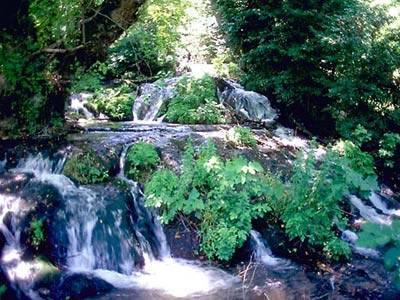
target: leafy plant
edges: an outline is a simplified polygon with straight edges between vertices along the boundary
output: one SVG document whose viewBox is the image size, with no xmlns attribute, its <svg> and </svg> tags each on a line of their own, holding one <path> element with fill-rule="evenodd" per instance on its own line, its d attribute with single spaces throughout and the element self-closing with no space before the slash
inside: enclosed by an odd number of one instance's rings
<svg viewBox="0 0 400 300">
<path fill-rule="evenodd" d="M 354 156 L 354 150 L 349 157 L 339 152 L 334 147 L 329 149 L 321 162 L 317 162 L 315 155 L 301 156 L 295 162 L 292 176 L 287 186 L 282 213 L 282 219 L 285 225 L 285 230 L 290 238 L 298 238 L 315 247 L 321 247 L 327 256 L 334 259 L 350 255 L 351 251 L 348 245 L 337 237 L 334 230 L 335 226 L 344 226 L 346 220 L 340 206 L 345 196 L 352 193 L 369 194 L 371 190 L 377 188 L 376 176 L 369 172 L 365 172 L 366 168 L 362 168 L 354 162 L 359 162 L 359 157 Z"/>
<path fill-rule="evenodd" d="M 75 93 L 84 92 L 96 92 L 102 89 L 102 83 L 107 73 L 108 68 L 106 64 L 99 62 L 94 63 L 88 70 L 78 64 L 74 65 L 75 75 L 74 73 L 72 84 L 70 90 Z"/>
<path fill-rule="evenodd" d="M 182 171 L 178 175 L 168 170 L 156 171 L 145 188 L 147 198 L 146 202 L 149 206 L 159 208 L 162 222 L 167 223 L 174 219 L 176 215 L 181 213 L 195 217 L 200 223 L 200 232 L 202 240 L 201 248 L 209 258 L 217 258 L 223 260 L 229 260 L 237 247 L 241 246 L 246 239 L 251 228 L 252 219 L 262 216 L 270 210 L 270 206 L 274 193 L 266 183 L 268 178 L 259 164 L 254 162 L 249 162 L 241 158 L 232 159 L 225 162 L 218 157 L 214 145 L 208 143 L 196 153 L 190 143 L 184 154 Z"/>
<path fill-rule="evenodd" d="M 393 168 L 395 164 L 393 157 L 395 156 L 395 152 L 397 148 L 400 143 L 400 134 L 396 133 L 385 133 L 382 140 L 380 141 L 379 145 L 380 147 L 378 153 L 381 158 L 385 161 L 384 163 L 386 167 L 388 167 Z"/>
<path fill-rule="evenodd" d="M 117 88 L 104 88 L 96 92 L 94 96 L 89 99 L 88 105 L 91 109 L 97 113 L 102 113 L 107 116 L 112 120 L 117 121 L 124 121 L 132 119 L 132 108 L 135 98 L 132 93 L 131 88 L 127 85 L 123 85 Z"/>
<path fill-rule="evenodd" d="M 141 77 L 154 76 L 161 72 L 171 71 L 175 63 L 175 51 L 178 45 L 179 41 L 178 27 L 184 22 L 185 9 L 187 5 L 186 0 L 148 0 L 140 9 L 138 13 L 138 20 L 109 48 L 109 69 L 112 74 L 117 77 L 134 78 Z"/>
<path fill-rule="evenodd" d="M 30 226 L 31 237 L 30 238 L 32 246 L 36 247 L 37 249 L 45 240 L 45 236 L 43 226 L 43 220 L 41 219 L 35 219 L 31 221 Z"/>
<path fill-rule="evenodd" d="M 212 77 L 208 76 L 204 76 L 203 78 L 195 79 L 187 77 L 181 80 L 177 85 L 177 95 L 171 101 L 167 109 L 166 118 L 171 122 L 175 122 L 185 124 L 216 124 L 224 122 L 223 107 L 218 102 L 216 95 L 216 86 Z"/>
<path fill-rule="evenodd" d="M 125 171 L 129 178 L 143 182 L 148 178 L 150 174 L 156 167 L 160 161 L 159 155 L 153 145 L 143 142 L 138 142 L 132 146 L 128 151 L 126 158 L 126 162 Z"/>
<path fill-rule="evenodd" d="M 383 225 L 379 224 L 367 223 L 363 225 L 357 241 L 357 245 L 361 247 L 374 248 L 382 250 L 384 254 L 384 264 L 387 270 L 394 272 L 395 281 L 398 286 L 400 286 L 400 220 L 394 220 L 391 225 Z"/>
<path fill-rule="evenodd" d="M 105 181 L 109 179 L 108 171 L 100 157 L 92 150 L 88 150 L 87 152 L 83 153 L 75 153 L 69 158 L 65 164 L 63 172 L 65 175 L 71 178 L 81 184 L 91 184 L 100 183 Z"/>
<path fill-rule="evenodd" d="M 254 147 L 257 145 L 257 141 L 254 136 L 254 135 L 249 128 L 247 128 L 239 126 L 235 126 L 228 131 L 227 136 L 228 141 L 230 141 L 237 145 Z"/>
</svg>

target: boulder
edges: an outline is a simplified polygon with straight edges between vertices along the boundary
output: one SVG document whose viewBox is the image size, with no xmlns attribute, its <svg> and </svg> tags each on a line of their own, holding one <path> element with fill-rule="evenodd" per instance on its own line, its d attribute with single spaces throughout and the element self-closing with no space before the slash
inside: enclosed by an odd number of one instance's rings
<svg viewBox="0 0 400 300">
<path fill-rule="evenodd" d="M 234 81 L 223 79 L 217 79 L 216 82 L 218 89 L 218 96 L 220 103 L 224 104 L 235 111 L 236 117 L 240 120 L 268 124 L 272 124 L 278 116 L 277 111 L 273 108 L 271 106 L 270 102 L 267 97 L 258 93 L 251 91 L 247 91 L 240 85 Z"/>
</svg>

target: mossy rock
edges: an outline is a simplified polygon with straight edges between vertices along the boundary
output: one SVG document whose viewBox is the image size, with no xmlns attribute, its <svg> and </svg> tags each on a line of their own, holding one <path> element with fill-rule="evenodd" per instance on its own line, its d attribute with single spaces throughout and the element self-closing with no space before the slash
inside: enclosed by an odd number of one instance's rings
<svg viewBox="0 0 400 300">
<path fill-rule="evenodd" d="M 78 183 L 83 185 L 101 183 L 107 181 L 109 178 L 108 170 L 105 165 L 104 161 L 93 151 L 90 150 L 84 153 L 76 153 L 71 156 L 65 164 L 63 173 Z"/>
</svg>

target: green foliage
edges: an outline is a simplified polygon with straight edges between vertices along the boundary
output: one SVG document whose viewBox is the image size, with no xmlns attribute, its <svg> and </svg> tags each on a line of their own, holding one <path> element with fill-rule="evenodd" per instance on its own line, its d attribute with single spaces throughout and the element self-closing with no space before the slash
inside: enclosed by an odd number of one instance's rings
<svg viewBox="0 0 400 300">
<path fill-rule="evenodd" d="M 342 156 L 346 158 L 349 162 L 352 169 L 358 172 L 364 176 L 374 176 L 375 174 L 374 161 L 372 156 L 366 152 L 362 151 L 359 146 L 356 145 L 350 141 L 343 141 L 341 140 L 334 145 L 333 149 Z"/>
<path fill-rule="evenodd" d="M 91 109 L 97 113 L 102 113 L 107 116 L 112 120 L 117 121 L 126 121 L 132 119 L 132 108 L 135 98 L 132 92 L 132 88 L 127 85 L 122 85 L 117 88 L 104 88 L 97 90 L 94 96 L 89 99 L 88 104 Z"/>
<path fill-rule="evenodd" d="M 285 224 L 285 230 L 290 238 L 297 238 L 308 243 L 313 246 L 321 247 L 327 256 L 333 259 L 337 259 L 343 256 L 348 256 L 351 252 L 349 246 L 338 238 L 334 231 L 335 221 L 338 226 L 345 224 L 345 219 L 340 206 L 341 202 L 346 195 L 353 193 L 369 194 L 371 190 L 377 187 L 376 177 L 365 168 L 361 168 L 355 162 L 359 163 L 359 157 L 355 155 L 354 149 L 348 157 L 346 153 L 337 152 L 337 146 L 329 149 L 321 162 L 317 162 L 314 156 L 300 157 L 295 161 L 293 174 L 287 187 L 282 214 L 282 219 Z"/>
<path fill-rule="evenodd" d="M 107 74 L 108 68 L 106 64 L 101 62 L 97 62 L 87 70 L 82 66 L 76 64 L 73 68 L 75 72 L 70 90 L 74 93 L 85 92 L 96 92 L 102 88 L 102 82 L 106 74 Z"/>
<path fill-rule="evenodd" d="M 39 219 L 35 219 L 31 221 L 30 226 L 30 234 L 31 232 L 30 238 L 32 246 L 33 246 L 36 248 L 38 248 L 44 241 L 45 243 L 45 236 L 43 228 L 43 220 Z"/>
<path fill-rule="evenodd" d="M 382 250 L 384 253 L 384 264 L 387 269 L 394 272 L 395 281 L 398 286 L 400 286 L 400 220 L 394 220 L 391 225 L 384 225 L 369 223 L 367 223 L 362 226 L 362 230 L 359 235 L 359 239 L 357 241 L 357 245 L 361 247 L 372 248 L 376 248 Z"/>
<path fill-rule="evenodd" d="M 108 171 L 100 157 L 92 150 L 89 150 L 84 153 L 75 153 L 69 158 L 65 164 L 63 172 L 65 175 L 71 178 L 81 184 L 92 184 L 101 183 L 109 179 Z"/>
<path fill-rule="evenodd" d="M 230 141 L 237 145 L 242 146 L 247 146 L 254 147 L 257 145 L 257 141 L 254 136 L 254 135 L 249 128 L 247 128 L 239 126 L 235 126 L 228 131 L 227 136 L 228 141 Z"/>
<path fill-rule="evenodd" d="M 129 78 L 153 76 L 160 72 L 172 71 L 175 61 L 175 51 L 178 46 L 179 39 L 178 28 L 184 22 L 183 18 L 187 4 L 186 0 L 148 0 L 139 10 L 137 22 L 128 29 L 121 38 L 114 43 L 110 48 L 109 53 L 110 72 L 115 76 L 119 77 L 123 76 Z"/>
<path fill-rule="evenodd" d="M 142 182 L 146 181 L 150 175 L 152 171 L 154 171 L 160 161 L 159 155 L 153 145 L 143 142 L 138 142 L 129 148 L 127 153 L 126 160 L 125 172 L 129 178 Z"/>
<path fill-rule="evenodd" d="M 393 168 L 395 164 L 393 157 L 395 156 L 395 152 L 397 148 L 400 143 L 400 134 L 396 133 L 385 133 L 382 140 L 380 140 L 379 145 L 380 147 L 378 153 L 380 157 L 380 158 L 384 159 L 384 163 L 386 167 L 388 167 Z"/>
<path fill-rule="evenodd" d="M 360 147 L 365 143 L 371 141 L 372 137 L 372 135 L 366 128 L 359 124 L 355 129 L 352 134 L 352 139 L 354 143 L 355 144 Z"/>
<path fill-rule="evenodd" d="M 400 65 L 400 53 L 398 29 L 399 23 L 389 16 L 386 7 L 374 5 L 369 1 L 357 0 L 301 1 L 261 0 L 251 1 L 217 0 L 216 3 L 222 17 L 223 27 L 228 35 L 230 44 L 241 57 L 240 65 L 246 74 L 244 80 L 247 86 L 266 93 L 278 103 L 284 115 L 294 115 L 311 128 L 324 133 L 332 133 L 334 123 L 342 135 L 347 138 L 358 124 L 379 134 L 390 126 L 398 126 L 398 116 L 400 95 L 398 69 Z"/>
<path fill-rule="evenodd" d="M 224 123 L 223 107 L 218 102 L 216 94 L 216 86 L 212 77 L 208 76 L 204 76 L 203 78 L 197 79 L 186 77 L 181 80 L 177 85 L 177 95 L 173 98 L 168 106 L 166 116 L 169 122 L 174 122 L 184 124 L 213 124 Z"/>
<path fill-rule="evenodd" d="M 271 209 L 268 202 L 272 201 L 274 193 L 267 184 L 268 176 L 264 174 L 261 166 L 257 163 L 249 162 L 242 158 L 238 158 L 224 162 L 219 158 L 213 145 L 209 142 L 196 153 L 190 143 L 185 152 L 182 171 L 177 175 L 168 170 L 162 170 L 155 172 L 145 189 L 147 198 L 146 202 L 148 206 L 159 208 L 162 222 L 167 224 L 178 214 L 192 215 L 200 221 L 200 231 L 202 239 L 201 248 L 209 258 L 217 258 L 223 260 L 230 260 L 236 248 L 241 246 L 246 239 L 251 228 L 252 219 L 262 216 Z"/>
</svg>

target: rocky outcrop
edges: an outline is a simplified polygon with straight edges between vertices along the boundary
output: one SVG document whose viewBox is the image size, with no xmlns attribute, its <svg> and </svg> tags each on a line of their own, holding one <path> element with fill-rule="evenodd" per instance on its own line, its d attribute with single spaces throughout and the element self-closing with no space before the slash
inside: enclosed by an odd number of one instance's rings
<svg viewBox="0 0 400 300">
<path fill-rule="evenodd" d="M 224 79 L 217 79 L 218 94 L 219 100 L 221 103 L 233 109 L 240 120 L 260 123 L 269 124 L 274 122 L 278 115 L 277 111 L 271 107 L 270 101 L 265 96 L 255 92 L 246 90 L 239 84 L 230 80 Z"/>
</svg>

